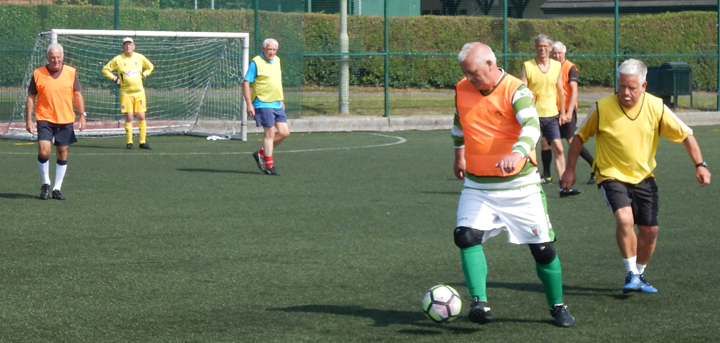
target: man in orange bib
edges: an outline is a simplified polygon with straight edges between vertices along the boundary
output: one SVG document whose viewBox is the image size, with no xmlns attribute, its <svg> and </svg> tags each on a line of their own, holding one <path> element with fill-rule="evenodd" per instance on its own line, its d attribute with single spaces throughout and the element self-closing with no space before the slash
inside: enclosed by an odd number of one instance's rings
<svg viewBox="0 0 720 343">
<path fill-rule="evenodd" d="M 562 279 L 560 262 L 554 249 L 555 234 L 548 218 L 544 192 L 540 184 L 535 148 L 540 137 L 539 122 L 531 91 L 518 79 L 496 66 L 496 58 L 490 47 L 481 43 L 467 43 L 457 57 L 465 77 L 456 84 L 456 110 L 452 132 L 455 149 L 454 172 L 457 178 L 464 179 L 464 188 L 459 201 L 454 239 L 456 246 L 460 249 L 463 271 L 472 300 L 469 316 L 471 322 L 484 324 L 493 320 L 486 292 L 487 265 L 482 243 L 503 231 L 507 231 L 509 243 L 527 244 L 536 262 L 537 275 L 542 282 L 550 312 L 557 326 L 564 327 L 572 326 L 575 320 L 562 300 Z"/>
<path fill-rule="evenodd" d="M 84 102 L 79 81 L 77 77 L 77 70 L 73 67 L 63 64 L 64 52 L 61 44 L 51 44 L 48 48 L 46 57 L 49 64 L 34 70 L 28 89 L 28 95 L 26 103 L 26 129 L 29 133 L 38 135 L 38 164 L 41 174 L 42 182 L 40 198 L 45 201 L 50 195 L 49 158 L 53 140 L 56 147 L 56 153 L 57 161 L 55 175 L 55 182 L 52 193 L 53 199 L 66 200 L 60 190 L 67 168 L 67 164 L 69 145 L 77 141 L 73 128 L 76 116 L 73 110 L 73 98 L 79 114 L 79 128 L 82 132 L 86 125 L 86 116 Z M 33 108 L 35 112 L 37 124 L 32 121 Z"/>
</svg>

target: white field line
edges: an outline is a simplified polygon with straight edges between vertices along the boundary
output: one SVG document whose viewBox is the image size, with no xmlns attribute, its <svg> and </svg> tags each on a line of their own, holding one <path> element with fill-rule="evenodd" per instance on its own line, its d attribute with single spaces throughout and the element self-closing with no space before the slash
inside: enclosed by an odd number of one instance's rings
<svg viewBox="0 0 720 343">
<path fill-rule="evenodd" d="M 171 156 L 194 155 L 244 155 L 251 154 L 255 151 L 245 152 L 197 152 L 175 153 L 152 152 L 144 153 L 73 153 L 71 148 L 70 156 Z M 406 143 L 406 139 L 401 137 L 374 133 L 370 133 L 370 135 L 396 139 L 395 142 L 381 144 L 356 146 L 308 149 L 274 151 L 274 154 L 309 152 L 356 149 L 367 148 L 372 148 L 389 146 Z M 37 155 L 37 152 L 6 152 L 0 151 L 0 155 Z"/>
</svg>

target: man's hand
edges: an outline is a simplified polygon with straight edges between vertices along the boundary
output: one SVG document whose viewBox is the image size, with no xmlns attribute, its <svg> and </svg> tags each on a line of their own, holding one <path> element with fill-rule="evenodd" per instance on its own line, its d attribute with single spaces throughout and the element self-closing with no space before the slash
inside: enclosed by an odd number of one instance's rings
<svg viewBox="0 0 720 343">
<path fill-rule="evenodd" d="M 29 133 L 34 134 L 35 134 L 36 130 L 36 125 L 32 120 L 28 120 L 27 122 L 26 120 L 26 129 Z"/>
<path fill-rule="evenodd" d="M 456 159 L 453 168 L 454 173 L 457 179 L 464 179 L 466 170 L 466 162 L 464 158 L 460 159 Z"/>
<path fill-rule="evenodd" d="M 116 77 L 116 78 L 113 79 L 113 83 L 114 81 L 118 87 L 121 85 L 121 81 L 120 79 Z"/>
<path fill-rule="evenodd" d="M 248 103 L 247 106 L 247 114 L 254 118 L 255 115 L 255 110 L 254 106 L 250 103 Z"/>
<path fill-rule="evenodd" d="M 561 112 L 558 116 L 558 122 L 559 126 L 561 126 L 569 122 L 570 122 L 571 117 L 569 118 L 567 117 L 565 113 Z"/>
<path fill-rule="evenodd" d="M 502 157 L 500 161 L 494 166 L 500 169 L 502 174 L 511 173 L 515 170 L 516 166 L 522 158 L 522 155 L 518 152 L 514 152 Z"/>
<path fill-rule="evenodd" d="M 86 116 L 81 114 L 79 120 L 79 125 L 78 127 L 80 131 L 83 131 L 86 127 Z"/>
<path fill-rule="evenodd" d="M 707 168 L 703 167 L 697 167 L 695 176 L 699 183 L 700 183 L 701 187 L 710 184 L 711 178 L 711 174 Z"/>
<path fill-rule="evenodd" d="M 572 168 L 568 168 L 566 164 L 566 168 L 560 180 L 562 180 L 562 185 L 564 190 L 569 191 L 576 180 L 576 173 L 574 169 Z"/>
</svg>

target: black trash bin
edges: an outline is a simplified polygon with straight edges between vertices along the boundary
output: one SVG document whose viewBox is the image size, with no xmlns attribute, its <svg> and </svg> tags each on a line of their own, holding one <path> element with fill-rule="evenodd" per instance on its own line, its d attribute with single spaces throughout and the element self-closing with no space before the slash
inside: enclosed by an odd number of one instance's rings
<svg viewBox="0 0 720 343">
<path fill-rule="evenodd" d="M 659 66 L 648 67 L 648 73 L 646 79 L 648 83 L 646 91 L 656 96 L 661 97 L 666 105 L 670 106 L 672 96 L 672 107 L 677 109 L 678 101 L 678 96 L 685 95 L 689 95 L 691 108 L 693 103 L 692 94 L 692 72 L 688 63 L 684 62 L 667 62 Z"/>
</svg>

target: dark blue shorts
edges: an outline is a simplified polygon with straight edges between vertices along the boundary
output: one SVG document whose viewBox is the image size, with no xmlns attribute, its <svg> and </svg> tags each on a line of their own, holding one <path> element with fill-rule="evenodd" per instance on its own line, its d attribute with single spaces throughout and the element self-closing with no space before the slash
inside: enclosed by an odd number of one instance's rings
<svg viewBox="0 0 720 343">
<path fill-rule="evenodd" d="M 577 111 L 578 110 L 574 109 L 571 121 L 559 127 L 560 134 L 561 138 L 565 138 L 565 139 L 574 137 L 576 129 L 577 119 Z"/>
<path fill-rule="evenodd" d="M 59 146 L 68 146 L 76 142 L 77 142 L 72 123 L 68 124 L 54 124 L 47 121 L 37 121 L 37 127 L 38 141 L 44 140 L 47 141 L 53 141 L 54 137 L 54 145 Z"/>
<path fill-rule="evenodd" d="M 626 183 L 611 179 L 604 180 L 599 186 L 602 191 L 610 209 L 614 214 L 619 208 L 630 206 L 632 209 L 635 224 L 647 226 L 658 226 L 658 212 L 659 206 L 658 187 L 655 181 L 654 177 L 650 177 L 635 185 Z"/>
<path fill-rule="evenodd" d="M 276 122 L 287 122 L 287 118 L 284 109 L 280 108 L 256 108 L 254 118 L 258 127 L 273 127 Z"/>
<path fill-rule="evenodd" d="M 540 130 L 542 135 L 547 141 L 549 143 L 554 140 L 561 138 L 560 133 L 558 120 L 558 116 L 546 118 L 539 118 L 540 122 Z"/>
</svg>

